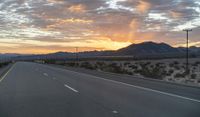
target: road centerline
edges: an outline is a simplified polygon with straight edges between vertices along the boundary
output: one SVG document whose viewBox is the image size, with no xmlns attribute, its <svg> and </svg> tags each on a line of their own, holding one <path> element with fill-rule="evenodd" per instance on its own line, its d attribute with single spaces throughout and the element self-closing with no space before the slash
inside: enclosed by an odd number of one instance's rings
<svg viewBox="0 0 200 117">
<path fill-rule="evenodd" d="M 66 84 L 64 84 L 64 86 L 77 93 L 79 92 L 75 89 L 71 87 Z"/>
</svg>

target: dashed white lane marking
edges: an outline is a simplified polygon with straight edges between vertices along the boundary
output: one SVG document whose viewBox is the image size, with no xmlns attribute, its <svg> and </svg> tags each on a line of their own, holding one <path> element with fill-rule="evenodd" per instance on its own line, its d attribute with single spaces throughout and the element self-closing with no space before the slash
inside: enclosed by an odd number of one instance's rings
<svg viewBox="0 0 200 117">
<path fill-rule="evenodd" d="M 118 112 L 119 111 L 113 110 L 112 113 L 117 114 Z"/>
<path fill-rule="evenodd" d="M 48 74 L 47 73 L 43 73 L 44 76 L 48 76 Z"/>
<path fill-rule="evenodd" d="M 77 93 L 78 93 L 78 91 L 71 87 L 65 84 L 64 85 L 64 86 Z"/>
</svg>

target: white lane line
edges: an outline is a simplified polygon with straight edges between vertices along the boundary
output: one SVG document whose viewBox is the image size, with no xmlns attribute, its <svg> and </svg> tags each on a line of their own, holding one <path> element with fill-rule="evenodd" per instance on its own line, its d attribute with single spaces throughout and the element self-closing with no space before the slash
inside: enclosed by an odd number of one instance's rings
<svg viewBox="0 0 200 117">
<path fill-rule="evenodd" d="M 14 65 L 1 77 L 0 82 L 4 81 L 3 80 L 12 69 L 14 68 L 15 64 Z"/>
<path fill-rule="evenodd" d="M 147 88 L 139 86 L 129 84 L 121 82 L 110 80 L 102 78 L 104 79 L 102 80 L 105 80 L 116 83 L 125 85 L 139 89 L 140 89 L 153 92 L 163 94 L 169 96 L 183 99 L 192 101 L 200 103 L 200 100 L 190 98 L 178 95 L 170 93 L 160 91 L 149 88 Z"/>
<path fill-rule="evenodd" d="M 91 76 L 96 78 L 99 79 L 111 82 L 119 84 L 121 84 L 132 87 L 139 89 L 140 89 L 153 92 L 163 94 L 169 96 L 183 99 L 192 101 L 200 103 L 200 100 L 195 99 L 182 96 L 170 93 L 160 91 L 149 88 L 147 88 L 139 86 L 129 84 L 117 81 L 107 79 L 98 77 L 96 76 L 91 75 L 77 72 L 71 71 L 72 72 L 82 74 L 88 76 L 90 76 L 91 78 Z M 67 71 L 69 71 L 68 69 Z"/>
<path fill-rule="evenodd" d="M 48 77 L 48 74 L 47 73 L 43 73 L 43 75 Z"/>
<path fill-rule="evenodd" d="M 65 84 L 64 85 L 64 86 L 77 93 L 78 93 L 78 91 L 71 87 Z"/>
<path fill-rule="evenodd" d="M 83 73 L 72 71 L 65 69 L 57 68 L 49 67 L 48 65 L 48 68 L 61 71 L 61 70 L 65 71 L 64 70 L 69 72 L 77 74 L 81 74 L 89 77 L 93 77 L 97 79 L 103 80 L 115 83 L 124 85 L 132 87 L 143 90 L 148 91 L 149 91 L 165 95 L 173 97 L 182 99 L 191 101 L 200 103 L 200 100 L 195 99 L 182 96 L 175 94 L 164 92 L 158 90 L 150 89 L 152 88 L 147 88 L 139 86 L 129 84 L 117 81 L 107 79 L 91 75 Z"/>
<path fill-rule="evenodd" d="M 118 111 L 114 110 L 113 109 L 112 113 L 117 114 L 118 114 Z"/>
<path fill-rule="evenodd" d="M 160 91 L 149 88 L 147 88 L 139 86 L 129 84 L 117 81 L 107 79 L 94 76 L 95 78 L 100 79 L 107 81 L 109 81 L 115 83 L 121 84 L 132 87 L 139 89 L 140 89 L 153 92 L 165 95 L 178 98 L 187 100 L 196 102 L 200 103 L 200 100 L 190 98 L 178 95 L 170 93 Z"/>
</svg>

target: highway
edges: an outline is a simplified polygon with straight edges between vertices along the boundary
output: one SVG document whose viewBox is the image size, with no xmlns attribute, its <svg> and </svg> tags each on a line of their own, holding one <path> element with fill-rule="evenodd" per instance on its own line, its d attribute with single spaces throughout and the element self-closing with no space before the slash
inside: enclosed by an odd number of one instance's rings
<svg viewBox="0 0 200 117">
<path fill-rule="evenodd" d="M 148 81 L 142 80 L 135 84 L 133 83 L 123 82 L 119 80 L 115 80 L 115 75 L 110 75 L 111 78 L 78 72 L 47 65 L 27 62 L 17 62 L 1 77 L 0 82 L 0 117 L 200 117 L 200 88 L 195 88 L 179 86 L 173 87 L 168 84 L 163 84 L 167 87 L 168 85 L 172 88 L 169 91 L 164 89 L 153 81 L 148 85 Z M 178 93 L 174 91 L 178 89 L 177 87 L 181 87 L 178 91 L 183 93 Z"/>
</svg>

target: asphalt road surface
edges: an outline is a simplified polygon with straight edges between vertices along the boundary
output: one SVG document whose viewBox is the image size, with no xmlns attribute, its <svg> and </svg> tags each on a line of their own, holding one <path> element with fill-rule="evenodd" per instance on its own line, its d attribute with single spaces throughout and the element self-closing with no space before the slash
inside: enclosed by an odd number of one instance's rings
<svg viewBox="0 0 200 117">
<path fill-rule="evenodd" d="M 200 89 L 194 88 L 195 92 L 192 92 L 191 96 L 159 90 L 159 88 L 151 88 L 140 85 L 136 85 L 122 82 L 111 79 L 108 79 L 89 74 L 71 71 L 56 67 L 34 63 L 22 62 L 17 62 L 0 78 L 0 117 L 200 117 L 200 104 L 199 95 Z M 186 94 L 190 94 L 191 87 L 184 87 L 182 92 L 186 91 Z M 143 84 L 147 84 L 148 82 L 144 80 Z M 170 85 L 169 83 L 164 85 Z"/>
</svg>

